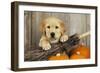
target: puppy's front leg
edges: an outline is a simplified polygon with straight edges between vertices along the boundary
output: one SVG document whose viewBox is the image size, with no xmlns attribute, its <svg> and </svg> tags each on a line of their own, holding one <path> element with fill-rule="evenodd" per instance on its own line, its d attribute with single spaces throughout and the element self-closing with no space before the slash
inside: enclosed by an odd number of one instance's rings
<svg viewBox="0 0 100 73">
<path fill-rule="evenodd" d="M 68 36 L 64 34 L 63 34 L 60 39 L 61 42 L 64 42 L 68 40 Z"/>
<path fill-rule="evenodd" d="M 48 50 L 52 47 L 51 46 L 49 42 L 46 38 L 45 36 L 42 36 L 39 43 L 39 46 L 43 48 L 41 49 Z"/>
</svg>

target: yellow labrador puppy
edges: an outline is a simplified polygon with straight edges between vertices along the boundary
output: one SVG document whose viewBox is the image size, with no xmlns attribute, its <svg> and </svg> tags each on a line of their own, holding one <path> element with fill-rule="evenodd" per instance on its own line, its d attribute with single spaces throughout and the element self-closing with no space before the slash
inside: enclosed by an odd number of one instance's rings
<svg viewBox="0 0 100 73">
<path fill-rule="evenodd" d="M 42 28 L 40 28 L 42 32 L 42 36 L 40 40 L 39 45 L 41 47 L 45 50 L 49 50 L 51 47 L 50 43 L 51 44 L 52 43 L 56 43 L 60 41 L 61 42 L 65 42 L 68 38 L 68 36 L 64 34 L 65 32 L 64 24 L 63 21 L 62 21 L 59 19 L 55 17 L 49 17 L 43 20 L 41 25 L 39 26 Z"/>
</svg>

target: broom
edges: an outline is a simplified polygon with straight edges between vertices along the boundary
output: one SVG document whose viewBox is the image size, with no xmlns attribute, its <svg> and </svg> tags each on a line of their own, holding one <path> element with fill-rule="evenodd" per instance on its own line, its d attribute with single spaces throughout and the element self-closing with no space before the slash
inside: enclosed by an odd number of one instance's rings
<svg viewBox="0 0 100 73">
<path fill-rule="evenodd" d="M 39 61 L 48 60 L 49 57 L 53 55 L 56 55 L 58 53 L 62 53 L 67 50 L 70 49 L 78 44 L 79 44 L 80 39 L 84 38 L 90 35 L 90 32 L 87 32 L 81 35 L 75 34 L 69 37 L 69 39 L 65 42 L 61 43 L 61 42 L 55 44 L 51 44 L 51 49 L 47 50 L 44 50 L 40 47 L 33 51 L 31 56 L 31 60 L 34 61 Z"/>
</svg>

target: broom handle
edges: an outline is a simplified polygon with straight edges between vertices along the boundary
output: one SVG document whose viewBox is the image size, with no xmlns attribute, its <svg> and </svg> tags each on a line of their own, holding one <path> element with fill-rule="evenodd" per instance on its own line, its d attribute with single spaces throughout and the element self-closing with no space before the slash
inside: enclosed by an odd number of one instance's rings
<svg viewBox="0 0 100 73">
<path fill-rule="evenodd" d="M 85 33 L 84 33 L 81 35 L 79 35 L 79 39 L 85 38 L 86 37 L 90 35 L 90 31 L 89 31 Z"/>
</svg>

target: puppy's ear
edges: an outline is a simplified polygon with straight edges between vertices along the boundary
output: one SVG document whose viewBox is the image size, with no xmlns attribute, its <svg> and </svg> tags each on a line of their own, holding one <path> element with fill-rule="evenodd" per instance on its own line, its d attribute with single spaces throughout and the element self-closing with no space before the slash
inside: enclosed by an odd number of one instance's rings
<svg viewBox="0 0 100 73">
<path fill-rule="evenodd" d="M 66 30 L 65 29 L 64 23 L 61 21 L 60 23 L 61 29 L 61 33 L 64 34 Z"/>
<path fill-rule="evenodd" d="M 43 20 L 40 24 L 40 30 L 44 35 L 45 33 L 45 22 Z"/>
</svg>

